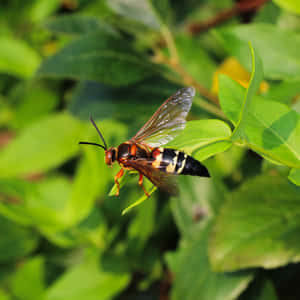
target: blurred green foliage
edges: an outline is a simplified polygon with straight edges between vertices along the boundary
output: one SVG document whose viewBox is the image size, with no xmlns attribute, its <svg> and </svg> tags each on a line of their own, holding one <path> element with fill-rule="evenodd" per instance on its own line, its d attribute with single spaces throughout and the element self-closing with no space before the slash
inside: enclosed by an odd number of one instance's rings
<svg viewBox="0 0 300 300">
<path fill-rule="evenodd" d="M 195 300 L 255 300 L 299 300 L 300 250 L 299 238 L 300 230 L 300 127 L 299 108 L 300 82 L 300 8 L 298 0 L 280 1 L 218 0 L 184 1 L 162 0 L 28 0 L 3 0 L 0 7 L 0 300 L 186 299 Z M 90 115 L 95 118 L 105 137 L 109 146 L 116 146 L 130 138 L 163 101 L 182 86 L 194 86 L 197 91 L 186 129 L 167 146 L 185 151 L 204 163 L 212 174 L 211 178 L 178 176 L 180 196 L 171 198 L 146 181 L 145 186 L 152 194 L 148 200 L 137 184 L 137 175 L 126 173 L 121 183 L 120 197 L 114 197 L 113 178 L 119 167 L 107 168 L 101 148 L 78 146 L 80 140 L 97 141 L 97 134 L 89 122 Z"/>
</svg>

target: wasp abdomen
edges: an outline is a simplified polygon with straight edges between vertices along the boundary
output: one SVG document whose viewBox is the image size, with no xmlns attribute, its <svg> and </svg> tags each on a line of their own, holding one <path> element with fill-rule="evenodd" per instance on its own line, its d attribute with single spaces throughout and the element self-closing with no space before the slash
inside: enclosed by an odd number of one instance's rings
<svg viewBox="0 0 300 300">
<path fill-rule="evenodd" d="M 154 161 L 152 163 L 153 167 L 160 169 L 162 171 L 172 174 L 192 175 L 197 176 L 210 177 L 209 173 L 206 167 L 197 160 L 192 157 L 181 151 L 176 150 L 168 148 L 157 148 L 152 151 L 152 157 Z"/>
</svg>

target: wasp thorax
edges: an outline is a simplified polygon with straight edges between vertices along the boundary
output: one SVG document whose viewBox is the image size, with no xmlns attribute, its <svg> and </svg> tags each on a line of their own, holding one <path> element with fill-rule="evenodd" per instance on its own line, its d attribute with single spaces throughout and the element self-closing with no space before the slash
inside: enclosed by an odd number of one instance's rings
<svg viewBox="0 0 300 300">
<path fill-rule="evenodd" d="M 105 151 L 105 163 L 108 165 L 112 165 L 112 162 L 113 164 L 116 158 L 116 150 L 115 148 L 111 148 Z"/>
</svg>

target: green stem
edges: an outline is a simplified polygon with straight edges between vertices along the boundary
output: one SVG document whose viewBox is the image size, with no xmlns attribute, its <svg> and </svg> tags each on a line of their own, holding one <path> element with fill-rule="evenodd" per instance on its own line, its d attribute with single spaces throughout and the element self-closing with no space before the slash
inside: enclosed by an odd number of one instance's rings
<svg viewBox="0 0 300 300">
<path fill-rule="evenodd" d="M 161 31 L 165 40 L 170 53 L 171 61 L 172 59 L 173 63 L 178 64 L 179 62 L 179 58 L 177 50 L 173 36 L 171 32 L 167 26 L 166 25 L 162 25 L 162 27 Z"/>
</svg>

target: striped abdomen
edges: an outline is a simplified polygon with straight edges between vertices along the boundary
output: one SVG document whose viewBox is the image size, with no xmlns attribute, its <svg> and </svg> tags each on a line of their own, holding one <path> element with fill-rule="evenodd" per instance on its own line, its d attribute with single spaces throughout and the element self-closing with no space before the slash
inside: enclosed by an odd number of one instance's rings
<svg viewBox="0 0 300 300">
<path fill-rule="evenodd" d="M 210 177 L 209 173 L 206 167 L 197 160 L 181 151 L 176 150 L 167 148 L 155 148 L 151 153 L 153 161 L 152 163 L 153 167 L 160 169 L 162 171 L 172 174 L 178 174 L 200 176 L 206 177 Z"/>
</svg>

